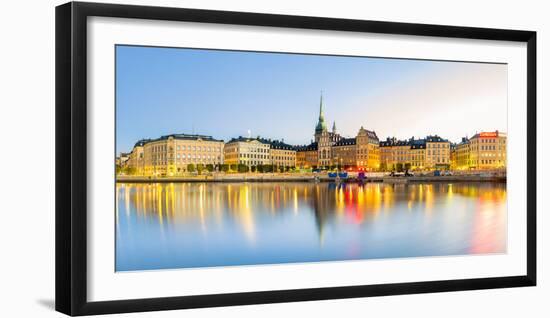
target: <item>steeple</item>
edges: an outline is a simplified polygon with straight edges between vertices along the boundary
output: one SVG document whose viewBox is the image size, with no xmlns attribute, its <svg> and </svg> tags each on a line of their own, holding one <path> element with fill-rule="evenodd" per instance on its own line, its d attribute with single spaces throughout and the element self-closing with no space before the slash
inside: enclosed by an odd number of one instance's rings
<svg viewBox="0 0 550 318">
<path fill-rule="evenodd" d="M 332 130 L 333 133 L 336 133 L 336 126 L 335 121 L 333 121 Z"/>
<path fill-rule="evenodd" d="M 318 122 L 316 126 L 315 132 L 318 133 L 322 133 L 322 132 L 327 130 L 325 121 L 324 117 L 323 106 L 323 97 L 321 92 L 320 102 L 319 115 Z"/>
</svg>

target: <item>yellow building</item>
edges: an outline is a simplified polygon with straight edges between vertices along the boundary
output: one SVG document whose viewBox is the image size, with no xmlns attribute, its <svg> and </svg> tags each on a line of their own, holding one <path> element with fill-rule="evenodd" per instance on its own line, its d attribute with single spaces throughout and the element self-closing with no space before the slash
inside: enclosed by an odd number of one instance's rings
<svg viewBox="0 0 550 318">
<path fill-rule="evenodd" d="M 366 171 L 374 171 L 379 169 L 380 165 L 380 149 L 378 137 L 377 137 L 375 132 L 366 130 L 362 126 L 355 138 L 342 138 L 333 145 L 331 150 L 332 156 L 332 165 L 340 168 L 349 169 L 354 169 Z"/>
<path fill-rule="evenodd" d="M 173 176 L 187 172 L 190 168 L 194 170 L 202 168 L 211 170 L 223 163 L 223 140 L 216 140 L 210 136 L 181 134 L 174 134 L 161 137 L 157 139 L 144 141 L 142 146 L 143 148 L 143 174 L 149 176 Z M 133 148 L 139 156 L 139 149 Z"/>
<path fill-rule="evenodd" d="M 127 153 L 121 152 L 119 156 L 117 157 L 115 162 L 118 167 L 126 167 L 129 159 L 130 157 L 130 153 Z"/>
<path fill-rule="evenodd" d="M 385 141 L 380 142 L 380 163 L 381 170 L 388 171 L 411 169 L 420 168 L 412 165 L 413 152 L 411 148 L 411 140 L 397 140 L 395 137 L 391 138 L 388 137 Z M 414 148 L 415 155 L 417 150 L 422 149 L 420 144 Z"/>
<path fill-rule="evenodd" d="M 498 131 L 493 132 L 479 132 L 469 139 L 469 153 L 470 163 L 469 167 L 472 169 L 494 169 L 506 167 L 507 157 L 507 134 Z"/>
<path fill-rule="evenodd" d="M 144 151 L 144 146 L 146 142 L 151 141 L 148 139 L 137 141 L 133 148 L 126 163 L 126 167 L 128 167 L 129 174 L 144 175 L 145 170 Z"/>
<path fill-rule="evenodd" d="M 285 143 L 282 141 L 274 140 L 276 141 L 270 141 L 270 152 L 271 164 L 275 166 L 276 169 L 280 169 L 283 168 L 287 170 L 296 166 L 296 161 L 297 153 L 295 147 Z"/>
<path fill-rule="evenodd" d="M 469 139 L 464 137 L 461 142 L 457 144 L 454 150 L 453 163 L 452 165 L 454 169 L 461 170 L 469 169 L 473 167 L 470 157 L 470 143 Z"/>
<path fill-rule="evenodd" d="M 345 138 L 337 133 L 335 121 L 330 132 L 327 128 L 327 125 L 325 121 L 323 109 L 323 100 L 321 95 L 318 121 L 316 125 L 314 135 L 318 150 L 316 166 L 320 168 L 327 168 L 337 166 L 363 170 L 378 170 L 380 165 L 380 150 L 378 137 L 374 131 L 370 131 L 361 127 L 355 138 Z M 306 154 L 300 154 L 300 165 L 303 161 Z"/>
<path fill-rule="evenodd" d="M 375 132 L 367 130 L 361 127 L 357 135 L 356 140 L 356 151 L 357 153 L 355 166 L 360 170 L 374 171 L 379 169 L 380 165 L 380 151 L 379 140 Z"/>
<path fill-rule="evenodd" d="M 451 154 L 450 147 L 450 142 L 436 135 L 434 136 L 427 136 L 425 140 L 426 146 L 426 152 L 425 167 L 429 169 L 435 168 L 436 169 L 449 169 L 451 164 L 450 155 Z"/>
<path fill-rule="evenodd" d="M 225 164 L 234 165 L 243 164 L 249 167 L 261 165 L 271 165 L 272 163 L 270 153 L 270 146 L 269 141 L 259 138 L 247 138 L 240 136 L 240 137 L 231 139 L 230 141 L 225 144 L 224 148 Z"/>
<path fill-rule="evenodd" d="M 332 147 L 332 154 L 333 156 L 332 161 L 333 165 L 343 169 L 354 168 L 356 167 L 357 159 L 357 147 L 355 138 L 344 138 L 335 143 Z"/>
<path fill-rule="evenodd" d="M 296 167 L 303 169 L 317 168 L 318 162 L 318 145 L 316 142 L 312 142 L 310 145 L 304 146 L 300 146 L 296 147 Z"/>
<path fill-rule="evenodd" d="M 447 169 L 450 169 L 451 160 L 450 141 L 437 136 L 428 136 L 423 139 L 396 140 L 396 138 L 388 138 L 384 141 L 380 142 L 380 155 L 381 169 L 386 171 L 401 170 Z"/>
</svg>

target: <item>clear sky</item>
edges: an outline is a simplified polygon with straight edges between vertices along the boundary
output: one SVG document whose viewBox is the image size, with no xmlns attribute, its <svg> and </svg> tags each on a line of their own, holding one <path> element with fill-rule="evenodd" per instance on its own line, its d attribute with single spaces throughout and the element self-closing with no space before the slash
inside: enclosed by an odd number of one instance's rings
<svg viewBox="0 0 550 318">
<path fill-rule="evenodd" d="M 330 129 L 335 120 L 338 132 L 347 137 L 355 136 L 361 126 L 375 131 L 381 140 L 391 135 L 398 138 L 423 137 L 429 134 L 437 134 L 454 142 L 480 131 L 507 131 L 507 65 L 375 58 L 290 54 L 149 47 L 116 46 L 116 133 L 117 153 L 130 151 L 136 141 L 143 138 L 154 138 L 173 133 L 193 133 L 211 135 L 216 138 L 227 140 L 234 137 L 251 135 L 274 139 L 283 139 L 290 144 L 305 144 L 311 142 L 318 117 L 320 95 L 322 90 L 327 125 Z"/>
</svg>

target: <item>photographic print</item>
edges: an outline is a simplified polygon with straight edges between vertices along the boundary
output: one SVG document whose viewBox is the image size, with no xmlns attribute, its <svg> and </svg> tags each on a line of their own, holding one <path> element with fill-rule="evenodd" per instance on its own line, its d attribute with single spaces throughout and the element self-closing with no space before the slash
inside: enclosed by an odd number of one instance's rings
<svg viewBox="0 0 550 318">
<path fill-rule="evenodd" d="M 116 272 L 224 266 L 234 266 L 418 257 L 469 256 L 507 253 L 507 64 L 493 63 L 245 51 L 117 45 L 115 81 L 116 110 L 115 152 L 116 186 L 115 219 L 116 243 L 115 268 Z"/>
</svg>

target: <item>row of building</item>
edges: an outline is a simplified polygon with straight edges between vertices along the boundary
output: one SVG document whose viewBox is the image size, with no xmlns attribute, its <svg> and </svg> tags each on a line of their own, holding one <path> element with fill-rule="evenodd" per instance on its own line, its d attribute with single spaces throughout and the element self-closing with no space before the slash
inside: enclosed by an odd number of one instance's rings
<svg viewBox="0 0 550 318">
<path fill-rule="evenodd" d="M 506 167 L 506 134 L 497 131 L 477 133 L 472 138 L 463 138 L 461 142 L 456 144 L 436 135 L 418 139 L 398 140 L 392 137 L 380 142 L 375 132 L 360 127 L 355 137 L 345 138 L 339 134 L 334 122 L 331 131 L 327 129 L 321 98 L 318 122 L 315 128 L 314 137 L 310 144 L 296 146 L 287 144 L 283 141 L 262 138 L 238 137 L 225 142 L 210 136 L 191 134 L 175 134 L 163 136 L 157 139 L 145 139 L 137 142 L 131 152 L 117 157 L 117 166 L 130 168 L 131 173 L 142 175 L 175 175 L 188 171 L 190 165 L 204 165 L 218 168 L 222 165 L 233 167 L 240 165 L 248 167 L 270 166 L 287 170 L 293 168 L 338 168 L 368 171 L 392 171 L 442 169 L 492 169 Z"/>
</svg>

